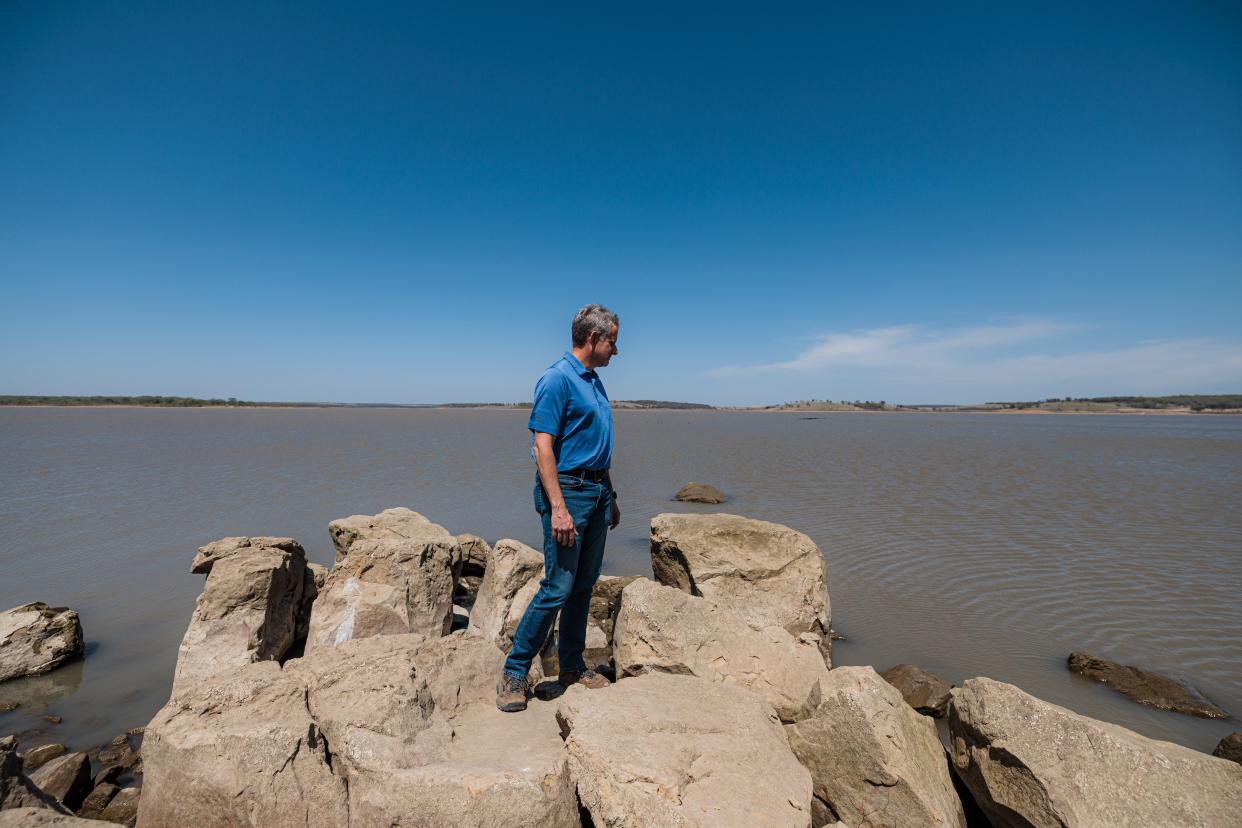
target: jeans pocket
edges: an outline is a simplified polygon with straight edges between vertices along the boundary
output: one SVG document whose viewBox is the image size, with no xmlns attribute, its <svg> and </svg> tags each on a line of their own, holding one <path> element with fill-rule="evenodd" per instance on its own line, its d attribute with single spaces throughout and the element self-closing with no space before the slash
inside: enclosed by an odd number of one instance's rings
<svg viewBox="0 0 1242 828">
<path fill-rule="evenodd" d="M 584 488 L 585 482 L 582 478 L 564 475 L 558 475 L 558 483 L 562 489 L 576 490 Z"/>
</svg>

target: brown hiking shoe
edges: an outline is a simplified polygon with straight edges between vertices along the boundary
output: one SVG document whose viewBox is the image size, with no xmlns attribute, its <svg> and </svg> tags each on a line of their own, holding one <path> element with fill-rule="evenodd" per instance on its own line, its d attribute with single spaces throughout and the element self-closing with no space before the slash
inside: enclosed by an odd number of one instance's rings
<svg viewBox="0 0 1242 828">
<path fill-rule="evenodd" d="M 504 712 L 518 712 L 526 709 L 530 690 L 529 684 L 526 679 L 503 673 L 497 684 L 497 708 Z"/>
<path fill-rule="evenodd" d="M 610 683 L 606 677 L 588 667 L 585 671 L 579 672 L 573 671 L 563 672 L 559 675 L 557 680 L 560 685 L 566 688 L 574 684 L 580 684 L 592 690 L 607 687 Z"/>
</svg>

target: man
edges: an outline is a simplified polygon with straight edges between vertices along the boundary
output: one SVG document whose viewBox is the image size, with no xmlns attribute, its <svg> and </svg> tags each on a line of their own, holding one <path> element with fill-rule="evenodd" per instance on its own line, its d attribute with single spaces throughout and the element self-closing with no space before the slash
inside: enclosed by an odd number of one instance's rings
<svg viewBox="0 0 1242 828">
<path fill-rule="evenodd" d="M 572 323 L 572 350 L 547 369 L 537 383 L 529 423 L 537 469 L 533 498 L 543 526 L 544 577 L 517 627 L 513 644 L 497 686 L 497 706 L 504 712 L 526 710 L 530 689 L 527 677 L 532 662 L 546 640 L 559 611 L 558 654 L 561 686 L 579 683 L 593 690 L 608 685 L 607 680 L 584 664 L 583 653 L 591 592 L 600 574 L 607 531 L 619 524 L 620 514 L 609 473 L 613 444 L 611 405 L 596 371 L 617 355 L 618 315 L 599 304 L 590 304 L 579 310 Z"/>
</svg>

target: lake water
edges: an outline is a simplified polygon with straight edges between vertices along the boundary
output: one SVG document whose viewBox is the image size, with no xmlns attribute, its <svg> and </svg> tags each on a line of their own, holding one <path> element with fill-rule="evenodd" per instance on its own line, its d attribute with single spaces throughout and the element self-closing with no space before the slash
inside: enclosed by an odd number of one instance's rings
<svg viewBox="0 0 1242 828">
<path fill-rule="evenodd" d="M 615 472 L 624 518 L 609 540 L 605 572 L 650 575 L 648 521 L 663 511 L 725 511 L 782 523 L 809 534 L 827 556 L 834 626 L 849 639 L 834 646 L 836 665 L 915 663 L 957 683 L 971 676 L 988 675 L 1073 710 L 1205 751 L 1242 725 L 1148 710 L 1065 670 L 1065 657 L 1076 648 L 1189 681 L 1227 711 L 1242 712 L 1242 417 L 832 413 L 823 416 L 750 412 L 618 411 Z M 176 652 L 204 579 L 188 571 L 196 547 L 226 535 L 287 535 L 301 541 L 314 561 L 331 564 L 330 519 L 407 505 L 451 530 L 541 545 L 530 495 L 533 471 L 523 410 L 319 409 L 221 410 L 9 408 L 0 410 L 0 609 L 38 600 L 79 610 L 88 643 L 87 659 L 43 678 L 0 683 L 0 700 L 20 700 L 24 707 L 0 717 L 0 734 L 43 729 L 26 742 L 58 740 L 83 749 L 149 720 L 168 697 Z M 687 481 L 712 482 L 732 498 L 719 508 L 669 502 L 672 494 Z M 48 713 L 64 717 L 59 727 L 41 720 Z"/>
</svg>

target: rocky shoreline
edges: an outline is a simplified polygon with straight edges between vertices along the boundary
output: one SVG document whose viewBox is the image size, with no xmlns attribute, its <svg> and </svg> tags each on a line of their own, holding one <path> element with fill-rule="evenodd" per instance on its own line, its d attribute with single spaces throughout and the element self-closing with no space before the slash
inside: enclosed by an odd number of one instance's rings
<svg viewBox="0 0 1242 828">
<path fill-rule="evenodd" d="M 555 630 L 532 677 L 536 692 L 527 712 L 505 715 L 494 708 L 494 684 L 515 628 L 542 575 L 542 554 L 516 541 L 454 534 L 407 508 L 331 522 L 336 559 L 331 570 L 308 563 L 301 545 L 289 537 L 226 538 L 201 547 L 190 568 L 207 578 L 178 653 L 172 696 L 141 733 L 124 734 L 93 756 L 44 746 L 18 754 L 14 737 L 0 739 L 0 825 L 254 826 L 317 825 L 603 826 L 1234 825 L 1242 808 L 1242 765 L 1081 716 L 989 678 L 969 679 L 958 689 L 907 664 L 879 674 L 870 667 L 833 667 L 827 569 L 821 551 L 806 535 L 788 527 L 728 514 L 663 514 L 652 520 L 652 577 L 603 577 L 592 595 L 586 655 L 616 682 L 598 691 L 556 685 Z M 0 642 L 0 663 L 22 656 L 37 668 L 50 660 L 11 624 Z M 29 605 L 17 609 L 45 624 L 72 658 L 71 625 Z M 1073 662 L 1084 673 L 1102 677 L 1109 664 L 1082 655 Z M 931 717 L 944 716 L 951 737 L 946 750 Z M 1216 750 L 1221 757 L 1237 755 L 1235 736 Z"/>
</svg>

